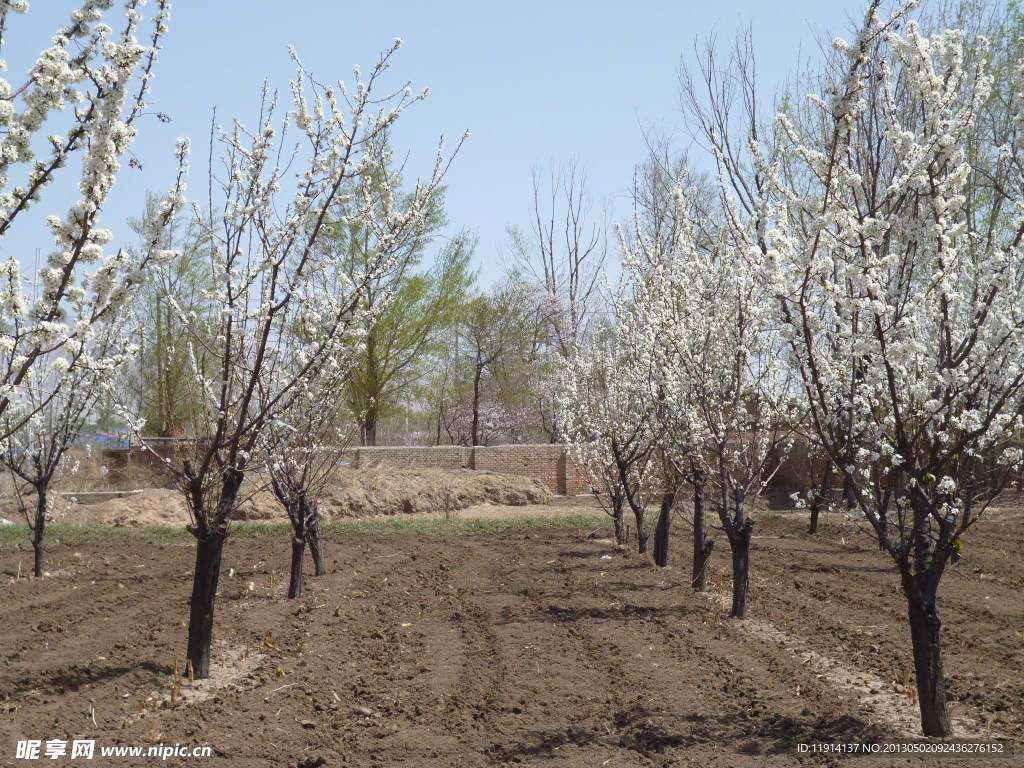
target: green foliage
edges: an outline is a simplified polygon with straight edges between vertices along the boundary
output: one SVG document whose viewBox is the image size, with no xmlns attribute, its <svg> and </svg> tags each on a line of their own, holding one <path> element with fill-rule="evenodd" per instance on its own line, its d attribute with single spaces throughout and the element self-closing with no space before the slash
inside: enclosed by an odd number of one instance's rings
<svg viewBox="0 0 1024 768">
<path fill-rule="evenodd" d="M 185 433 L 197 422 L 201 403 L 195 385 L 194 362 L 202 367 L 203 351 L 197 340 L 212 334 L 211 303 L 204 294 L 211 287 L 209 245 L 192 223 L 184 223 L 179 219 L 166 228 L 160 248 L 179 250 L 181 255 L 153 276 L 139 292 L 135 307 L 139 353 L 138 365 L 131 373 L 141 415 L 145 418 L 144 435 L 165 437 Z M 128 222 L 132 229 L 141 236 L 148 221 L 157 216 L 158 198 L 148 194 L 142 218 Z"/>
<path fill-rule="evenodd" d="M 490 433 L 499 432 L 504 440 L 509 432 L 523 426 L 520 416 L 532 403 L 539 364 L 538 351 L 545 332 L 545 326 L 532 298 L 532 289 L 527 283 L 513 277 L 486 293 L 477 293 L 467 301 L 458 325 L 450 366 L 453 372 L 447 392 L 449 414 L 448 429 L 453 440 L 470 444 L 487 444 Z"/>
<path fill-rule="evenodd" d="M 375 444 L 377 422 L 396 411 L 403 401 L 416 395 L 416 386 L 423 378 L 430 359 L 440 348 L 443 332 L 458 321 L 466 294 L 476 277 L 469 264 L 477 240 L 464 231 L 451 239 L 440 251 L 429 268 L 419 269 L 428 249 L 446 223 L 443 194 L 432 199 L 431 208 L 418 232 L 395 248 L 395 259 L 389 270 L 370 281 L 361 308 L 369 311 L 363 324 L 364 348 L 357 356 L 346 389 L 347 405 L 360 419 L 363 444 Z M 344 219 L 347 209 L 343 207 L 334 213 L 338 222 L 330 231 L 331 246 L 350 275 L 358 274 L 381 246 L 375 235 Z M 393 183 L 395 175 L 390 168 L 381 168 L 353 193 L 352 199 L 378 206 L 385 210 L 404 210 L 414 198 L 411 192 L 394 201 L 380 192 L 386 185 L 381 183 L 386 173 Z"/>
<path fill-rule="evenodd" d="M 420 376 L 429 355 L 439 350 L 440 331 L 453 325 L 461 312 L 465 294 L 474 279 L 469 264 L 474 242 L 461 235 L 443 250 L 433 268 L 424 272 L 406 274 L 395 280 L 391 287 L 393 292 L 384 309 L 366 328 L 365 351 L 355 368 L 349 383 L 350 406 L 359 414 L 375 409 L 377 419 L 389 414 Z"/>
</svg>

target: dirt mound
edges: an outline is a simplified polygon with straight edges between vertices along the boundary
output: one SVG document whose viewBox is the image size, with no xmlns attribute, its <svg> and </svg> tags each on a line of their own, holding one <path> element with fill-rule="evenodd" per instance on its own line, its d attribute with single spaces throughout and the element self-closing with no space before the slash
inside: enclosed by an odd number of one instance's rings
<svg viewBox="0 0 1024 768">
<path fill-rule="evenodd" d="M 485 503 L 513 506 L 550 504 L 553 494 L 537 479 L 481 471 L 463 470 L 369 468 L 339 470 L 332 485 L 327 489 L 321 504 L 321 515 L 325 519 L 436 512 L 448 509 L 454 511 Z M 259 520 L 282 518 L 284 513 L 270 491 L 259 491 L 238 505 L 238 519 Z"/>
<path fill-rule="evenodd" d="M 454 511 L 482 504 L 517 506 L 550 504 L 553 495 L 541 482 L 532 478 L 469 470 L 371 468 L 367 469 L 339 469 L 322 502 L 321 512 L 324 519 L 433 512 Z M 54 521 L 73 524 L 96 523 L 119 525 L 171 525 L 188 523 L 189 517 L 183 498 L 176 490 L 148 489 L 141 491 L 76 497 L 55 496 Z M 283 509 L 258 475 L 247 478 L 236 516 L 240 520 L 275 520 L 286 518 Z M 5 499 L 0 505 L 0 515 L 20 522 L 22 518 L 13 500 Z"/>
<path fill-rule="evenodd" d="M 61 521 L 71 523 L 104 523 L 118 525 L 170 525 L 188 522 L 188 513 L 183 499 L 180 493 L 174 490 L 162 489 L 148 489 L 138 493 L 132 493 L 100 503 L 90 504 L 78 504 L 69 506 L 67 514 Z"/>
<path fill-rule="evenodd" d="M 98 523 L 117 525 L 144 524 L 148 525 L 185 523 L 188 517 L 184 502 L 177 491 L 163 489 L 148 489 L 131 492 L 93 492 L 77 495 L 60 492 L 52 494 L 53 506 L 50 518 L 52 522 L 77 524 Z M 0 499 L 0 516 L 22 524 L 24 519 L 15 500 L 9 497 Z M 34 495 L 25 499 L 30 511 L 34 510 L 35 500 Z"/>
</svg>

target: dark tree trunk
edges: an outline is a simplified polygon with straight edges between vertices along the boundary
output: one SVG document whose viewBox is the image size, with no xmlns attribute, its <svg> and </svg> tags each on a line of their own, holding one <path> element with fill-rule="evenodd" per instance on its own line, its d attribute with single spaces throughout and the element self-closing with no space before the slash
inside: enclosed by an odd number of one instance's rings
<svg viewBox="0 0 1024 768">
<path fill-rule="evenodd" d="M 47 488 L 43 486 L 36 486 L 37 496 L 32 545 L 34 550 L 34 577 L 42 577 L 44 564 L 44 539 L 46 522 Z"/>
<path fill-rule="evenodd" d="M 289 590 L 287 595 L 290 600 L 301 596 L 304 582 L 304 558 L 307 542 L 317 542 L 311 548 L 314 552 L 314 560 L 323 555 L 320 550 L 319 529 L 316 507 L 312 505 L 303 492 L 289 502 L 288 513 L 293 530 Z"/>
<path fill-rule="evenodd" d="M 613 516 L 616 544 L 622 546 L 626 544 L 626 536 L 623 512 L 624 512 L 621 500 L 613 502 Z"/>
<path fill-rule="evenodd" d="M 223 547 L 225 538 L 223 533 L 216 528 L 211 534 L 197 540 L 195 567 L 189 620 L 187 659 L 191 664 L 194 677 L 198 679 L 208 678 L 209 674 L 215 600 L 220 570 Z"/>
<path fill-rule="evenodd" d="M 938 584 L 927 577 L 903 575 L 904 589 L 907 599 L 917 687 L 923 735 L 930 737 L 947 737 L 953 735 L 946 701 L 940 630 L 941 626 L 936 598 Z"/>
<path fill-rule="evenodd" d="M 634 459 L 626 458 L 622 453 L 614 438 L 611 445 L 619 480 L 619 489 L 622 501 L 628 503 L 635 516 L 638 552 L 644 555 L 647 551 L 647 541 L 648 535 L 644 523 L 645 507 L 642 501 L 642 490 L 639 480 L 633 488 L 629 476 L 629 468 Z"/>
<path fill-rule="evenodd" d="M 808 533 L 814 535 L 817 531 L 820 511 L 823 504 L 826 503 L 831 494 L 832 473 L 832 464 L 830 460 L 826 459 L 826 466 L 824 470 L 820 488 L 816 489 L 812 497 L 810 507 L 810 517 Z"/>
<path fill-rule="evenodd" d="M 197 539 L 196 555 L 188 632 L 187 660 L 191 663 L 194 678 L 201 679 L 208 678 L 214 616 L 214 608 L 224 545 L 228 527 L 236 504 L 238 491 L 244 478 L 244 472 L 230 468 L 224 470 L 221 489 L 216 511 L 211 520 L 209 511 L 201 509 L 195 511 L 197 519 L 202 522 L 201 527 L 192 530 Z"/>
<path fill-rule="evenodd" d="M 287 595 L 289 599 L 294 599 L 301 596 L 303 585 L 303 561 L 306 545 L 306 538 L 295 535 L 292 539 L 291 568 L 289 587 Z"/>
<path fill-rule="evenodd" d="M 656 527 L 654 543 L 654 561 L 660 568 L 668 565 L 668 550 L 672 507 L 674 502 L 675 493 L 673 489 L 665 493 L 662 499 L 658 521 Z"/>
<path fill-rule="evenodd" d="M 753 525 L 752 521 L 746 520 L 743 525 L 736 530 L 728 532 L 732 554 L 733 589 L 731 616 L 735 618 L 745 618 L 746 598 L 749 580 L 749 549 Z"/>
<path fill-rule="evenodd" d="M 707 565 L 714 542 L 706 538 L 706 524 L 704 504 L 704 486 L 703 479 L 697 478 L 694 480 L 693 515 L 693 554 L 692 587 L 695 591 L 702 592 L 707 590 Z"/>
<path fill-rule="evenodd" d="M 852 511 L 856 505 L 856 497 L 853 488 L 853 482 L 852 478 L 849 474 L 844 472 L 843 493 L 843 497 L 847 511 Z"/>
<path fill-rule="evenodd" d="M 472 417 L 471 434 L 471 445 L 475 446 L 479 445 L 479 418 L 480 388 L 482 371 L 478 363 L 474 373 L 473 388 Z"/>
<path fill-rule="evenodd" d="M 374 405 L 367 408 L 363 421 L 362 437 L 363 439 L 363 446 L 368 447 L 374 447 L 377 443 L 377 407 Z"/>
<path fill-rule="evenodd" d="M 318 515 L 310 525 L 308 537 L 309 548 L 314 564 L 314 576 L 323 576 L 327 574 L 324 558 L 324 552 Z"/>
<path fill-rule="evenodd" d="M 644 522 L 644 510 L 635 508 L 634 511 L 636 526 L 638 553 L 643 554 L 647 553 L 647 548 L 648 534 Z"/>
</svg>

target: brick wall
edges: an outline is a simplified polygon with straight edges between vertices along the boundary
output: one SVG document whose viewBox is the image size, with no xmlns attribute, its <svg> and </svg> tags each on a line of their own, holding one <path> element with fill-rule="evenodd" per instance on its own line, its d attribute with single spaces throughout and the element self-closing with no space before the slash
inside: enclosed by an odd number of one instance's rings
<svg viewBox="0 0 1024 768">
<path fill-rule="evenodd" d="M 517 445 L 480 446 L 473 448 L 473 468 L 477 470 L 487 470 L 499 473 L 532 477 L 542 481 L 552 492 L 563 496 L 566 492 L 564 475 L 562 471 L 564 464 L 563 459 L 565 452 L 564 446 L 547 444 L 523 444 Z"/>
<path fill-rule="evenodd" d="M 449 469 L 472 468 L 472 448 L 461 446 L 387 446 L 385 447 L 361 447 L 353 450 L 354 458 L 351 462 L 352 466 L 358 468 L 374 467 L 383 465 L 399 467 L 435 468 Z"/>
<path fill-rule="evenodd" d="M 565 481 L 565 495 L 572 496 L 591 493 L 592 489 L 589 481 L 585 474 L 576 464 L 569 453 L 563 450 L 562 457 L 562 466 L 561 470 Z"/>
</svg>

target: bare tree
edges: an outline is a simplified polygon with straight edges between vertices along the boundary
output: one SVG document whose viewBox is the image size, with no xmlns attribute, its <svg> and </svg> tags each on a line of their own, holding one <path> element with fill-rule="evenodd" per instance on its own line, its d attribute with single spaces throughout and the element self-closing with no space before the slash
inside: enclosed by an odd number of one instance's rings
<svg viewBox="0 0 1024 768">
<path fill-rule="evenodd" d="M 587 186 L 586 173 L 574 160 L 551 168 L 545 177 L 537 168 L 532 173 L 533 206 L 529 231 L 512 226 L 508 229 L 515 265 L 525 279 L 536 286 L 535 301 L 546 332 L 546 354 L 552 362 L 555 355 L 566 357 L 584 339 L 593 323 L 608 249 L 605 216 L 595 214 Z M 538 406 L 544 427 L 552 441 L 560 439 L 561 429 L 554 417 L 555 409 L 549 395 L 550 387 L 541 386 Z"/>
<path fill-rule="evenodd" d="M 684 123 L 696 147 L 711 157 L 715 164 L 717 178 L 724 182 L 732 203 L 755 222 L 755 230 L 762 230 L 766 226 L 760 206 L 767 192 L 765 166 L 751 149 L 773 144 L 774 103 L 763 109 L 757 76 L 756 54 L 752 31 L 749 27 L 739 33 L 723 59 L 717 38 L 712 36 L 694 44 L 696 68 L 680 65 L 678 72 L 680 107 Z M 706 244 L 716 241 L 715 228 L 707 233 L 699 216 L 691 218 L 695 238 L 700 241 L 703 234 Z M 688 195 L 687 208 L 699 211 L 703 209 L 697 195 Z M 712 205 L 717 208 L 722 197 L 714 193 Z M 712 222 L 723 220 L 719 214 L 710 218 Z M 767 124 L 763 112 L 768 114 Z"/>
<path fill-rule="evenodd" d="M 607 234 L 603 216 L 596 220 L 587 187 L 586 173 L 574 160 L 551 168 L 545 180 L 537 168 L 532 174 L 533 208 L 529 234 L 516 227 L 509 228 L 515 262 L 526 278 L 542 288 L 545 301 L 544 318 L 551 331 L 553 343 L 560 354 L 566 355 L 585 335 L 592 322 L 594 310 L 593 303 L 597 295 L 607 255 Z"/>
</svg>

